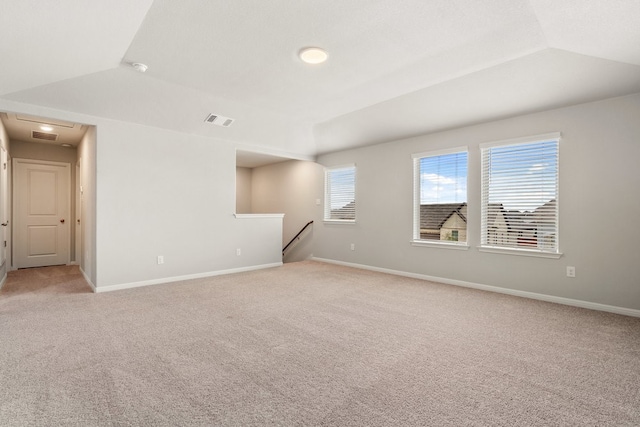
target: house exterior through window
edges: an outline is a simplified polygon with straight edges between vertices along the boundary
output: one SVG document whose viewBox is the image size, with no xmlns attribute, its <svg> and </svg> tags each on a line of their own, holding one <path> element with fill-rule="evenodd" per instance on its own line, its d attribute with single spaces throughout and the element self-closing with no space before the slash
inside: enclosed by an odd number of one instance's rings
<svg viewBox="0 0 640 427">
<path fill-rule="evenodd" d="M 482 198 L 481 247 L 555 254 L 559 253 L 558 240 L 558 158 L 560 135 L 556 133 L 545 135 L 485 144 L 481 144 L 482 166 Z"/>
<path fill-rule="evenodd" d="M 468 156 L 466 147 L 455 149 L 413 154 L 414 176 L 414 219 L 413 242 L 419 242 L 466 245 L 467 240 L 467 170 Z"/>
<path fill-rule="evenodd" d="M 354 223 L 356 216 L 355 184 L 356 174 L 356 169 L 355 164 L 325 169 L 325 193 L 324 216 L 324 221 Z"/>
</svg>

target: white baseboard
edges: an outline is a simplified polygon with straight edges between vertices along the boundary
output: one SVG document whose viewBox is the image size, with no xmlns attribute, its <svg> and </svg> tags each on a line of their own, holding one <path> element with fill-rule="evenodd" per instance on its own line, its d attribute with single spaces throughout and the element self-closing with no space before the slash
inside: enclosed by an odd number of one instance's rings
<svg viewBox="0 0 640 427">
<path fill-rule="evenodd" d="M 444 278 L 377 267 L 367 265 L 345 262 L 322 258 L 312 257 L 311 260 L 345 266 L 378 272 L 407 277 L 470 288 L 527 298 L 583 308 L 623 315 L 635 317 L 640 317 L 640 310 L 597 303 L 531 292 L 511 289 Z"/>
<path fill-rule="evenodd" d="M 122 284 L 103 286 L 94 287 L 94 292 L 98 293 L 114 291 L 135 288 L 145 286 L 155 285 L 181 281 L 202 278 L 231 274 L 250 271 L 282 266 L 283 262 L 275 262 L 277 263 L 266 264 L 216 271 L 163 278 Z"/>
</svg>

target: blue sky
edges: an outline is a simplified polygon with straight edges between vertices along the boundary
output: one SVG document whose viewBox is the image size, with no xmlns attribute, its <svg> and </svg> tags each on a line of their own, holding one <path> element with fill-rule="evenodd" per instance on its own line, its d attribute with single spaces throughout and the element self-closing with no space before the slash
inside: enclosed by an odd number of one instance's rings
<svg viewBox="0 0 640 427">
<path fill-rule="evenodd" d="M 506 210 L 531 211 L 557 197 L 557 193 L 558 143 L 554 140 L 548 142 L 493 147 L 489 149 L 491 153 L 490 176 L 490 189 L 491 197 L 488 203 L 502 203 Z M 420 190 L 420 204 L 447 203 L 462 203 L 467 201 L 468 156 L 467 152 L 455 153 L 419 158 Z M 331 209 L 340 208 L 354 200 L 355 192 L 354 178 L 356 171 L 352 168 L 341 168 L 330 171 L 331 184 L 334 195 L 331 199 Z"/>
<path fill-rule="evenodd" d="M 490 147 L 492 158 L 490 168 L 490 189 L 491 197 L 488 203 L 502 203 L 506 210 L 531 211 L 557 197 L 558 142 L 555 140 L 526 144 Z M 461 203 L 467 201 L 467 152 L 456 153 L 420 158 L 420 204 L 447 203 Z"/>
<path fill-rule="evenodd" d="M 355 178 L 355 170 L 352 168 L 342 168 L 329 171 L 329 178 L 332 192 L 332 196 L 330 199 L 331 209 L 339 209 L 354 200 L 355 196 L 355 186 L 354 182 Z"/>
<path fill-rule="evenodd" d="M 490 182 L 490 196 L 489 203 L 502 203 L 507 210 L 531 211 L 551 200 L 557 198 L 558 142 L 554 140 L 514 146 L 491 147 Z"/>
<path fill-rule="evenodd" d="M 421 204 L 445 203 L 467 202 L 467 153 L 463 152 L 450 154 L 430 157 L 425 157 L 420 159 L 420 196 Z"/>
</svg>

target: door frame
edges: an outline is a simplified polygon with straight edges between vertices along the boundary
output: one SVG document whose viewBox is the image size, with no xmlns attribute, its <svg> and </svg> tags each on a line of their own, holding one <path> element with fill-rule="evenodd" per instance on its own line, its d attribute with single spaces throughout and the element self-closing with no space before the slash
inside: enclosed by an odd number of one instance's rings
<svg viewBox="0 0 640 427">
<path fill-rule="evenodd" d="M 6 148 L 0 145 L 0 222 L 2 223 L 2 227 L 0 230 L 0 267 L 5 264 L 5 273 L 9 270 L 8 266 L 10 265 L 11 261 L 9 240 L 10 242 L 9 211 L 8 203 L 9 201 L 9 158 Z"/>
<path fill-rule="evenodd" d="M 70 219 L 68 227 L 65 227 L 64 238 L 67 243 L 67 250 L 65 262 L 66 266 L 70 263 L 71 245 L 71 224 L 75 224 L 75 213 L 71 211 L 71 197 L 76 193 L 72 191 L 71 169 L 72 164 L 67 162 L 62 162 L 45 160 L 22 158 L 12 158 L 11 161 L 12 166 L 11 170 L 12 180 L 12 216 L 13 220 L 11 225 L 12 249 L 11 261 L 13 270 L 18 269 L 15 251 L 17 244 L 17 239 L 18 234 L 16 229 L 18 221 L 17 205 L 17 199 L 20 195 L 16 185 L 17 181 L 16 176 L 18 172 L 17 164 L 21 162 L 44 165 L 59 166 L 64 166 L 67 170 L 68 176 L 67 197 L 66 208 Z"/>
</svg>

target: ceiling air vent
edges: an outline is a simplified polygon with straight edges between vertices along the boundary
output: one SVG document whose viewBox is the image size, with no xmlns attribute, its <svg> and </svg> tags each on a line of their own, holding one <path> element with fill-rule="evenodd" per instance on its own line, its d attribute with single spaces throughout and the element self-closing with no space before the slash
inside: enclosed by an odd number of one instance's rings
<svg viewBox="0 0 640 427">
<path fill-rule="evenodd" d="M 205 120 L 205 122 L 214 124 L 220 126 L 225 127 L 229 127 L 234 121 L 234 119 L 215 114 L 209 114 Z"/>
<path fill-rule="evenodd" d="M 57 134 L 41 132 L 33 130 L 32 133 L 32 137 L 33 139 L 37 139 L 49 141 L 57 141 L 58 137 L 58 135 Z"/>
</svg>

